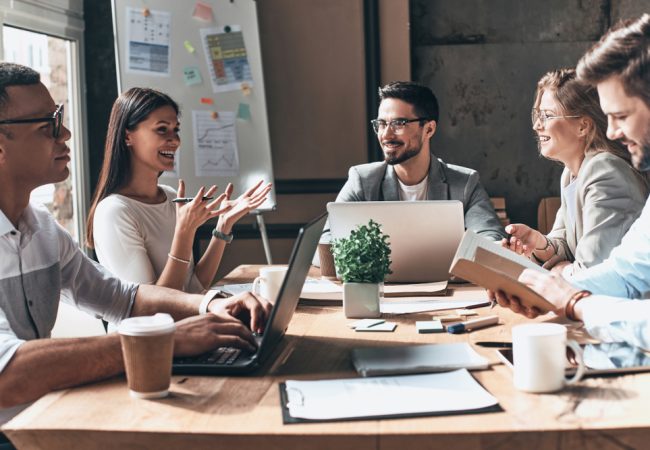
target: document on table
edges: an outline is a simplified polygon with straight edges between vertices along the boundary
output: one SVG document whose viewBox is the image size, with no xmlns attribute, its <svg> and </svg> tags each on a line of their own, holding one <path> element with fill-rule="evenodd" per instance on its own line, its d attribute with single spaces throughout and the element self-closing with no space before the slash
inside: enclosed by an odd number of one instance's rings
<svg viewBox="0 0 650 450">
<path fill-rule="evenodd" d="M 287 380 L 281 387 L 281 401 L 287 401 L 283 406 L 285 423 L 307 420 L 323 421 L 328 420 L 348 420 L 374 418 L 393 418 L 419 416 L 457 414 L 473 412 L 501 411 L 497 399 L 488 392 L 464 369 L 454 371 L 434 374 L 310 381 Z"/>
<path fill-rule="evenodd" d="M 385 284 L 383 289 L 384 297 L 390 298 L 394 297 L 398 297 L 402 298 L 407 297 L 435 296 L 445 296 L 447 292 L 447 281 L 439 282 L 404 284 Z M 341 302 L 343 289 L 341 285 L 328 280 L 308 278 L 303 287 L 300 298 L 306 300 L 322 300 L 334 302 Z"/>
<path fill-rule="evenodd" d="M 381 313 L 392 314 L 402 314 L 423 312 L 430 311 L 438 311 L 454 309 L 472 308 L 489 305 L 491 303 L 487 300 L 442 300 L 438 297 L 404 297 L 389 301 L 384 300 L 380 305 L 380 309 Z"/>
<path fill-rule="evenodd" d="M 486 369 L 490 366 L 488 360 L 481 356 L 467 343 L 454 343 L 419 345 L 411 345 L 384 347 L 374 347 L 356 348 L 352 350 L 352 363 L 359 374 L 365 377 L 369 376 L 440 372 L 462 368 L 469 369 Z"/>
</svg>

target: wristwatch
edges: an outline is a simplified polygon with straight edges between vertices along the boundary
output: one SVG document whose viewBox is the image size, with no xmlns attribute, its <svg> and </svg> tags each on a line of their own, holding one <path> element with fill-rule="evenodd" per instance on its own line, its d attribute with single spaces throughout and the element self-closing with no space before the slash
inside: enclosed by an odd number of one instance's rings
<svg viewBox="0 0 650 450">
<path fill-rule="evenodd" d="M 225 293 L 219 289 L 212 289 L 207 292 L 204 296 L 199 306 L 198 312 L 202 315 L 207 314 L 209 305 L 214 299 L 219 298 L 223 298 Z"/>
<path fill-rule="evenodd" d="M 215 228 L 214 230 L 213 228 L 212 235 L 216 238 L 222 240 L 227 244 L 230 244 L 233 240 L 233 236 L 232 232 L 228 234 L 219 231 Z"/>
</svg>

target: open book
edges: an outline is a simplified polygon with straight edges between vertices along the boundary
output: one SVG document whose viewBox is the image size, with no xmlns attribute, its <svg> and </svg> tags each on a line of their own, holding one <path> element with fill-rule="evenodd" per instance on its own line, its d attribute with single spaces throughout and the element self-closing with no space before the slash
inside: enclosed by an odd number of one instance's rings
<svg viewBox="0 0 650 450">
<path fill-rule="evenodd" d="M 547 271 L 525 257 L 505 248 L 501 247 L 499 243 L 491 241 L 467 230 L 458 248 L 451 265 L 450 273 L 481 286 L 495 291 L 500 290 L 518 297 L 524 306 L 535 307 L 544 312 L 552 311 L 556 308 L 549 302 L 530 288 L 518 281 L 519 276 L 526 268 L 544 272 Z"/>
</svg>

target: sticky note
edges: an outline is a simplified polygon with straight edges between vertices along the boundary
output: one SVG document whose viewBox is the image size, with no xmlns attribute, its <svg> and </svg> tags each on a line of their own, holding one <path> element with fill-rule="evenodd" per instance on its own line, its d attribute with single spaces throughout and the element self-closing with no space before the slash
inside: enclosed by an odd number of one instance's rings
<svg viewBox="0 0 650 450">
<path fill-rule="evenodd" d="M 200 1 L 197 1 L 194 7 L 194 10 L 192 16 L 193 18 L 209 22 L 213 21 L 213 12 L 211 6 L 207 4 Z"/>
<path fill-rule="evenodd" d="M 419 333 L 437 333 L 444 332 L 444 326 L 440 320 L 434 320 L 430 321 L 416 321 L 416 328 Z"/>
<path fill-rule="evenodd" d="M 394 331 L 397 325 L 396 323 L 388 322 L 384 322 L 384 323 L 372 326 L 373 327 L 359 327 L 355 328 L 355 331 L 360 332 L 390 332 Z"/>
<path fill-rule="evenodd" d="M 191 66 L 192 67 L 186 67 L 183 69 L 183 73 L 185 85 L 190 86 L 200 84 L 202 83 L 202 79 L 199 68 Z"/>
<path fill-rule="evenodd" d="M 191 41 L 185 40 L 184 42 L 184 46 L 186 50 L 190 53 L 194 53 L 195 52 L 195 48 L 193 46 L 190 42 Z"/>
<path fill-rule="evenodd" d="M 385 322 L 383 319 L 363 319 L 352 323 L 348 325 L 349 327 L 354 328 L 365 328 L 375 326 L 381 324 Z"/>
<path fill-rule="evenodd" d="M 250 105 L 245 103 L 240 103 L 238 109 L 237 118 L 245 120 L 250 120 L 251 118 Z"/>
<path fill-rule="evenodd" d="M 202 97 L 200 100 L 201 103 L 204 104 L 212 105 L 214 103 L 212 98 Z"/>
<path fill-rule="evenodd" d="M 251 88 L 249 84 L 247 83 L 242 83 L 241 86 L 241 90 L 243 95 L 245 96 L 249 96 L 251 93 Z"/>
</svg>

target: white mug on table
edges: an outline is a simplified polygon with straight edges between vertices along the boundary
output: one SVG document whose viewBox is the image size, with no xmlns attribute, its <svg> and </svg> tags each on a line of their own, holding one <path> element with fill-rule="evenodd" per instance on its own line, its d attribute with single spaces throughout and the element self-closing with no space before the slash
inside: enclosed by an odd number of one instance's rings
<svg viewBox="0 0 650 450">
<path fill-rule="evenodd" d="M 555 392 L 567 385 L 574 384 L 582 378 L 585 368 L 582 350 L 575 340 L 567 340 L 567 330 L 563 325 L 550 323 L 535 323 L 515 326 L 512 330 L 514 377 L 514 384 L 517 389 L 534 393 Z M 568 381 L 565 376 L 566 362 L 566 346 L 573 350 L 578 364 L 576 374 Z"/>
<path fill-rule="evenodd" d="M 264 267 L 259 270 L 259 275 L 253 282 L 252 291 L 269 301 L 275 302 L 287 272 L 287 267 L 275 266 L 270 266 L 268 267 Z"/>
</svg>

